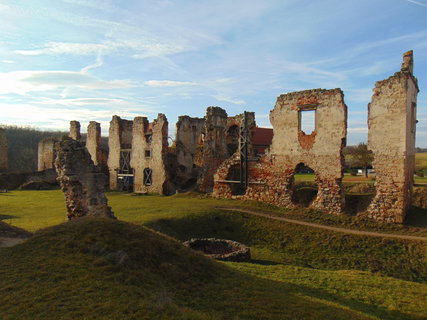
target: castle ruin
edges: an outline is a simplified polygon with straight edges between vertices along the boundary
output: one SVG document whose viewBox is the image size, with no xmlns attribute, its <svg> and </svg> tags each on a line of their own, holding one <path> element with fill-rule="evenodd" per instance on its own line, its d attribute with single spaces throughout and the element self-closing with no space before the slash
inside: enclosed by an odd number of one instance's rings
<svg viewBox="0 0 427 320">
<path fill-rule="evenodd" d="M 5 132 L 6 131 L 2 128 L 0 128 L 0 172 L 8 169 L 8 147 L 7 140 Z"/>
</svg>

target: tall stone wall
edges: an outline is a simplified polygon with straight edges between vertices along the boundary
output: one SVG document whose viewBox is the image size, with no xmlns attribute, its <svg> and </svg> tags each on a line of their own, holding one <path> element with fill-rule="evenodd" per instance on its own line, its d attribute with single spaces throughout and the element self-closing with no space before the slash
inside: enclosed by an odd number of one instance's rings
<svg viewBox="0 0 427 320">
<path fill-rule="evenodd" d="M 198 189 L 204 192 L 211 192 L 213 188 L 214 182 L 213 176 L 218 168 L 229 156 L 227 149 L 226 137 L 227 123 L 227 113 L 222 109 L 218 107 L 211 107 L 213 106 L 207 108 L 207 113 L 205 119 L 205 135 L 203 145 L 202 158 L 201 156 L 202 162 L 197 182 Z"/>
<path fill-rule="evenodd" d="M 175 149 L 177 166 L 173 169 L 175 169 L 176 178 L 174 179 L 178 189 L 185 190 L 192 187 L 195 187 L 199 172 L 201 159 L 196 160 L 196 155 L 201 154 L 203 148 L 205 132 L 205 118 L 192 118 L 188 116 L 180 116 L 176 125 Z"/>
<path fill-rule="evenodd" d="M 158 114 L 158 118 L 151 123 L 144 117 L 136 117 L 133 122 L 132 141 L 131 166 L 134 170 L 134 192 L 139 193 L 153 193 L 168 194 L 167 188 L 168 180 L 165 166 L 168 150 L 168 122 L 164 114 Z"/>
<path fill-rule="evenodd" d="M 105 196 L 105 175 L 101 172 L 99 167 L 94 165 L 90 155 L 87 150 L 80 142 L 69 137 L 63 137 L 61 141 L 56 144 L 56 149 L 57 157 L 55 163 L 55 167 L 58 177 L 57 179 L 65 196 L 67 211 L 67 216 L 69 220 L 76 218 L 90 215 L 114 218 L 114 215 Z"/>
<path fill-rule="evenodd" d="M 133 121 L 125 120 L 115 115 L 112 119 L 110 123 L 109 134 L 109 138 L 108 142 L 109 148 L 108 162 L 110 185 L 110 189 L 117 190 L 118 186 L 118 172 L 120 169 L 121 160 L 120 155 L 121 150 L 131 150 L 132 146 L 132 131 Z"/>
<path fill-rule="evenodd" d="M 91 156 L 91 158 L 95 165 L 102 166 L 107 166 L 107 155 L 101 147 L 101 127 L 100 123 L 91 120 L 87 128 L 87 134 L 86 147 Z"/>
<path fill-rule="evenodd" d="M 79 121 L 72 120 L 74 121 L 70 121 L 70 131 L 69 136 L 73 139 L 79 141 L 81 140 L 81 132 L 80 134 L 81 126 Z"/>
<path fill-rule="evenodd" d="M 344 102 L 343 94 L 340 89 L 327 90 L 321 89 L 316 89 L 286 94 L 279 96 L 275 107 L 270 113 L 270 120 L 273 126 L 274 135 L 270 151 L 257 162 L 249 162 L 249 186 L 240 198 L 257 200 L 281 206 L 293 207 L 292 199 L 294 176 L 298 164 L 302 163 L 310 167 L 314 170 L 318 187 L 318 192 L 315 200 L 311 203 L 311 207 L 324 211 L 339 214 L 344 211 L 344 198 L 342 185 L 343 169 L 343 157 L 342 150 L 345 144 L 347 123 L 347 107 Z M 229 180 L 233 169 L 240 169 L 237 155 L 222 164 L 215 175 L 214 196 L 232 198 L 233 193 L 231 184 L 225 181 Z M 315 115 L 315 127 L 313 133 L 307 134 L 301 130 L 301 112 L 314 109 Z"/>
<path fill-rule="evenodd" d="M 7 140 L 5 132 L 6 131 L 2 128 L 0 128 L 0 171 L 4 171 L 8 169 L 8 147 Z"/>
<path fill-rule="evenodd" d="M 373 92 L 372 100 L 368 107 L 368 148 L 373 151 L 374 159 L 373 164 L 376 174 L 376 195 L 368 210 L 369 216 L 378 221 L 397 223 L 402 223 L 410 204 L 415 166 L 416 103 L 419 90 L 417 80 L 413 75 L 413 54 L 410 50 L 404 54 L 401 70 L 385 80 L 376 82 Z"/>
<path fill-rule="evenodd" d="M 57 143 L 57 139 L 51 137 L 43 139 L 39 142 L 38 147 L 38 171 L 42 171 L 48 169 L 53 169 L 54 167 L 54 163 L 56 155 L 55 146 L 56 141 Z"/>
</svg>

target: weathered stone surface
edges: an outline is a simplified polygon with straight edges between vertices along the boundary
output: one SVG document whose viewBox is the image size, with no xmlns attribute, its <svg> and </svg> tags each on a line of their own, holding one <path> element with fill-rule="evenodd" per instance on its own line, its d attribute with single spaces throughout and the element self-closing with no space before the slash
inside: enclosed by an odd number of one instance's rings
<svg viewBox="0 0 427 320">
<path fill-rule="evenodd" d="M 376 195 L 368 210 L 368 216 L 376 220 L 393 223 L 402 223 L 410 205 L 415 164 L 416 103 L 419 90 L 417 80 L 412 74 L 413 66 L 412 50 L 404 54 L 401 71 L 396 73 L 387 79 L 376 83 L 373 92 L 372 100 L 368 107 L 368 147 L 374 154 L 373 166 L 376 172 Z"/>
<path fill-rule="evenodd" d="M 38 171 L 43 171 L 49 169 L 53 169 L 54 167 L 54 163 L 56 156 L 55 148 L 55 144 L 58 140 L 54 138 L 46 138 L 42 140 L 41 140 L 38 145 Z"/>
<path fill-rule="evenodd" d="M 7 140 L 5 132 L 6 131 L 2 128 L 0 128 L 0 171 L 4 171 L 8 169 L 8 147 Z"/>
<path fill-rule="evenodd" d="M 239 197 L 245 199 L 252 199 L 286 207 L 293 207 L 292 198 L 295 171 L 298 164 L 303 163 L 315 171 L 318 192 L 315 200 L 311 203 L 311 207 L 340 215 L 344 209 L 344 199 L 342 183 L 343 171 L 343 158 L 342 149 L 345 143 L 347 119 L 347 108 L 344 103 L 343 94 L 340 89 L 327 90 L 321 89 L 315 89 L 285 94 L 278 97 L 275 108 L 270 113 L 270 119 L 273 126 L 274 134 L 273 141 L 269 152 L 257 162 L 249 162 L 249 185 L 245 194 Z M 237 154 L 221 164 L 215 176 L 214 196 L 230 198 L 234 197 L 230 183 L 220 181 L 229 180 L 231 170 L 239 165 L 239 158 Z M 301 131 L 300 112 L 307 110 L 315 110 L 315 131 L 309 135 Z"/>
<path fill-rule="evenodd" d="M 57 156 L 55 162 L 55 166 L 58 177 L 57 179 L 65 196 L 68 220 L 88 215 L 114 218 L 114 215 L 110 208 L 106 197 L 104 193 L 105 178 L 99 167 L 94 165 L 90 155 L 84 146 L 79 142 L 68 137 L 64 137 L 55 145 Z"/>
<path fill-rule="evenodd" d="M 132 141 L 131 166 L 134 170 L 134 193 L 153 193 L 168 194 L 167 186 L 168 180 L 165 166 L 168 150 L 168 122 L 164 114 L 158 114 L 158 118 L 151 123 L 144 117 L 136 117 L 133 122 Z"/>
<path fill-rule="evenodd" d="M 225 261 L 243 262 L 247 262 L 251 260 L 250 248 L 242 244 L 235 241 L 229 240 L 210 238 L 205 238 L 203 239 L 192 239 L 183 243 L 183 245 L 197 251 L 202 251 L 205 255 L 214 259 Z"/>
<path fill-rule="evenodd" d="M 69 136 L 73 139 L 79 141 L 81 141 L 81 134 L 80 132 L 81 126 L 79 121 L 72 120 L 74 121 L 70 121 L 70 131 Z"/>
<path fill-rule="evenodd" d="M 87 134 L 86 147 L 91 156 L 91 158 L 95 165 L 102 166 L 107 166 L 107 154 L 101 147 L 101 127 L 100 123 L 91 120 L 87 128 Z"/>
<path fill-rule="evenodd" d="M 132 133 L 133 121 L 122 119 L 118 116 L 114 115 L 110 123 L 109 134 L 109 138 L 108 142 L 109 148 L 108 162 L 110 185 L 110 189 L 114 190 L 118 190 L 118 173 L 120 169 L 121 165 L 121 151 L 126 150 L 130 152 L 132 147 Z"/>
</svg>

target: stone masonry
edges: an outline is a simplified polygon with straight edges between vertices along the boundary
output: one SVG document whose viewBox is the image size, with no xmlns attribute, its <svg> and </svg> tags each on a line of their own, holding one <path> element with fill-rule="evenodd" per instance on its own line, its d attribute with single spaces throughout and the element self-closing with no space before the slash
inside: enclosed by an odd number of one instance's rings
<svg viewBox="0 0 427 320">
<path fill-rule="evenodd" d="M 8 169 L 8 147 L 7 140 L 5 132 L 6 131 L 2 128 L 0 128 L 0 171 L 4 171 Z"/>
<path fill-rule="evenodd" d="M 101 127 L 100 123 L 91 120 L 87 128 L 87 132 L 86 147 L 91 156 L 92 160 L 95 165 L 102 166 L 107 166 L 107 155 L 101 147 Z"/>
<path fill-rule="evenodd" d="M 241 198 L 257 200 L 285 207 L 293 207 L 292 198 L 294 176 L 297 165 L 302 163 L 314 169 L 318 188 L 317 196 L 311 204 L 312 208 L 337 214 L 341 214 L 344 209 L 344 196 L 341 182 L 343 175 L 343 158 L 342 149 L 345 145 L 347 122 L 347 107 L 344 102 L 344 96 L 340 89 L 327 90 L 323 89 L 315 89 L 279 95 L 275 108 L 270 113 L 270 120 L 273 126 L 274 135 L 270 151 L 257 162 L 249 162 L 249 186 Z M 230 172 L 238 166 L 238 157 L 235 156 L 224 162 L 215 175 L 214 196 L 231 198 L 233 194 L 230 184 L 224 181 L 230 180 Z M 301 130 L 301 112 L 314 109 L 315 115 L 315 128 L 312 133 L 307 134 Z"/>
<path fill-rule="evenodd" d="M 168 185 L 168 180 L 165 166 L 168 150 L 168 122 L 164 114 L 158 114 L 158 118 L 151 123 L 149 123 L 146 117 L 136 117 L 133 122 L 131 159 L 130 164 L 134 171 L 134 193 L 152 193 L 169 194 Z"/>
<path fill-rule="evenodd" d="M 72 120 L 74 121 L 70 121 L 70 132 L 69 136 L 73 139 L 79 141 L 81 140 L 81 134 L 80 132 L 81 126 L 79 121 Z"/>
<path fill-rule="evenodd" d="M 54 167 L 54 163 L 56 155 L 55 148 L 55 144 L 57 141 L 57 139 L 50 137 L 41 140 L 38 145 L 38 171 L 42 171 L 48 169 L 53 169 Z"/>
<path fill-rule="evenodd" d="M 371 102 L 368 107 L 368 147 L 374 154 L 373 166 L 376 173 L 376 195 L 368 209 L 368 215 L 375 220 L 392 223 L 403 223 L 406 214 L 406 210 L 410 207 L 414 172 L 415 168 L 415 143 L 416 121 L 416 106 L 418 90 L 417 80 L 413 75 L 413 54 L 411 50 L 404 54 L 401 70 L 385 80 L 376 82 Z"/>
<path fill-rule="evenodd" d="M 110 123 L 109 134 L 109 138 L 108 143 L 109 147 L 108 166 L 109 170 L 110 188 L 112 190 L 118 190 L 118 175 L 120 171 L 123 164 L 122 152 L 131 152 L 132 144 L 132 133 L 133 121 L 122 119 L 118 116 L 114 115 Z"/>
<path fill-rule="evenodd" d="M 104 174 L 100 172 L 100 168 L 94 165 L 90 155 L 85 147 L 78 141 L 68 137 L 64 137 L 55 145 L 57 156 L 55 162 L 55 166 L 58 177 L 57 179 L 65 196 L 67 211 L 67 216 L 69 220 L 80 217 L 87 216 L 99 216 L 111 218 L 115 218 L 113 213 L 108 205 L 108 201 L 104 193 L 105 178 Z"/>
</svg>

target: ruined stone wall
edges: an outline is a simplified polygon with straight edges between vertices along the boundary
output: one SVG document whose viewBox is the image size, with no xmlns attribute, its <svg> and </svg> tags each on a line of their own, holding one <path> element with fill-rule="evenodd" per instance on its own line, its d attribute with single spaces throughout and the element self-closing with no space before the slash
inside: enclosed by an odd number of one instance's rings
<svg viewBox="0 0 427 320">
<path fill-rule="evenodd" d="M 56 144 L 56 149 L 57 157 L 55 163 L 55 167 L 58 177 L 57 179 L 65 196 L 67 211 L 67 216 L 69 220 L 87 215 L 114 218 L 113 214 L 104 193 L 105 179 L 105 175 L 101 172 L 99 167 L 94 165 L 90 155 L 85 147 L 78 141 L 64 136 L 61 141 Z"/>
<path fill-rule="evenodd" d="M 81 126 L 79 121 L 72 120 L 74 121 L 70 121 L 70 131 L 69 136 L 73 139 L 79 141 L 81 140 L 81 132 L 80 134 Z"/>
<path fill-rule="evenodd" d="M 245 120 L 245 113 L 243 113 L 238 115 L 227 118 L 226 142 L 227 146 L 227 151 L 230 157 L 231 156 L 240 149 L 240 128 Z M 252 140 L 256 126 L 255 117 L 255 112 L 246 112 L 246 121 L 247 135 L 248 155 L 254 155 L 254 151 L 252 143 Z"/>
<path fill-rule="evenodd" d="M 5 132 L 6 131 L 2 128 L 0 128 L 0 171 L 4 171 L 8 169 L 8 147 L 7 140 Z"/>
<path fill-rule="evenodd" d="M 165 166 L 168 149 L 168 122 L 164 114 L 158 114 L 158 118 L 151 123 L 144 117 L 136 117 L 133 122 L 132 141 L 131 165 L 134 170 L 134 192 L 139 193 L 154 193 L 167 194 L 168 192 L 166 185 L 168 183 L 168 179 Z M 151 174 L 151 180 L 149 176 Z"/>
<path fill-rule="evenodd" d="M 198 190 L 205 192 L 211 192 L 213 189 L 214 181 L 213 176 L 219 167 L 229 156 L 227 149 L 226 137 L 227 123 L 227 113 L 222 109 L 218 107 L 208 107 L 205 119 L 205 135 L 203 145 L 202 156 L 200 158 L 203 162 L 200 166 L 199 174 L 197 182 Z"/>
<path fill-rule="evenodd" d="M 54 138 L 50 137 L 51 138 L 46 138 L 40 141 L 38 145 L 38 171 L 42 171 L 48 169 L 53 169 L 54 167 L 54 163 L 56 155 L 55 148 L 55 143 L 58 141 Z"/>
<path fill-rule="evenodd" d="M 133 121 L 125 120 L 115 115 L 112 119 L 110 123 L 109 134 L 109 138 L 108 142 L 109 148 L 108 162 L 110 185 L 110 189 L 117 190 L 118 186 L 117 177 L 118 179 L 118 172 L 120 168 L 120 152 L 125 149 L 129 151 L 132 147 L 132 131 Z"/>
<path fill-rule="evenodd" d="M 196 165 L 202 161 L 202 159 L 196 160 L 195 156 L 203 149 L 205 130 L 205 118 L 192 118 L 188 116 L 180 116 L 176 125 L 176 131 L 175 148 L 177 166 L 174 168 L 176 177 L 175 179 L 175 183 L 180 190 L 185 190 L 196 185 L 198 175 L 200 166 Z"/>
<path fill-rule="evenodd" d="M 343 169 L 343 158 L 342 149 L 345 145 L 347 121 L 347 108 L 344 103 L 343 94 L 340 89 L 327 90 L 321 89 L 310 90 L 290 93 L 279 96 L 275 108 L 270 113 L 270 120 L 273 126 L 274 134 L 270 152 L 263 157 L 257 162 L 249 162 L 249 187 L 241 198 L 258 200 L 280 206 L 293 207 L 292 198 L 292 192 L 295 172 L 298 164 L 303 163 L 312 168 L 315 172 L 318 189 L 317 196 L 310 206 L 314 208 L 338 214 L 342 213 L 344 208 L 344 198 L 342 185 Z M 214 195 L 220 197 L 232 197 L 231 184 L 222 181 L 230 179 L 230 171 L 238 166 L 238 159 L 237 155 L 222 164 L 215 176 Z M 315 129 L 310 135 L 301 131 L 301 113 L 307 110 L 315 110 Z"/>
<path fill-rule="evenodd" d="M 373 92 L 372 101 L 368 107 L 368 148 L 373 151 L 374 159 L 373 164 L 376 174 L 376 195 L 368 210 L 369 216 L 379 221 L 398 223 L 402 223 L 410 204 L 415 166 L 416 105 L 418 90 L 417 79 L 412 75 L 413 65 L 412 50 L 404 54 L 404 55 L 401 71 L 385 80 L 376 82 Z"/>
<path fill-rule="evenodd" d="M 92 160 L 95 165 L 103 166 L 107 166 L 107 155 L 105 151 L 101 147 L 101 127 L 100 123 L 91 120 L 87 128 L 87 134 L 86 147 L 91 156 Z"/>
</svg>

